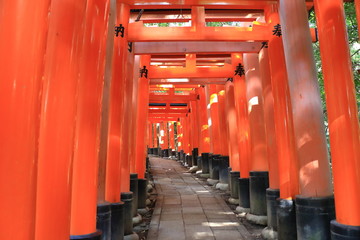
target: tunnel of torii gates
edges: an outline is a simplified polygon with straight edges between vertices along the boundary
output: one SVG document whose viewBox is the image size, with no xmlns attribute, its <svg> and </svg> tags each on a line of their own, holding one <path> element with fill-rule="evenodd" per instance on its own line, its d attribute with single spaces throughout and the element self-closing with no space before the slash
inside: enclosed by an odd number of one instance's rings
<svg viewBox="0 0 360 240">
<path fill-rule="evenodd" d="M 122 1 L 108 0 L 13 0 L 0 2 L 0 177 L 1 203 L 0 238 L 13 240 L 118 239 L 132 235 L 132 220 L 137 208 L 144 208 L 144 193 L 146 186 L 146 152 L 168 156 L 173 154 L 187 166 L 195 165 L 214 180 L 219 176 L 220 183 L 230 183 L 233 198 L 238 200 L 239 208 L 259 218 L 267 215 L 268 231 L 276 231 L 280 239 L 360 239 L 360 153 L 358 112 L 342 0 L 289 1 L 259 0 L 218 1 L 174 0 L 151 1 L 133 0 Z M 320 40 L 330 137 L 331 165 L 326 142 L 323 114 L 312 47 L 312 42 Z M 308 11 L 314 9 L 317 20 L 317 31 L 308 27 Z M 239 22 L 237 27 L 206 27 L 207 22 Z M 169 23 L 183 22 L 186 26 L 148 27 L 153 23 Z M 356 0 L 354 5 L 360 18 L 360 1 Z"/>
</svg>

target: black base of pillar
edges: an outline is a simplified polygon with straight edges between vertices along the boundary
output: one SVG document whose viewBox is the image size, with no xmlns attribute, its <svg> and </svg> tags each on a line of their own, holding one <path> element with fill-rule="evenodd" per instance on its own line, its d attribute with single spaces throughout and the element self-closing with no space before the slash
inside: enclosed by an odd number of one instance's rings
<svg viewBox="0 0 360 240">
<path fill-rule="evenodd" d="M 331 223 L 331 239 L 334 240 L 359 240 L 360 238 L 360 226 L 353 226 L 341 224 L 336 221 L 337 220 L 332 220 Z"/>
<path fill-rule="evenodd" d="M 138 202 L 138 174 L 136 173 L 131 173 L 130 176 L 130 190 L 133 194 L 132 209 L 132 211 L 133 217 L 137 216 Z"/>
<path fill-rule="evenodd" d="M 133 222 L 132 217 L 133 219 L 132 209 L 133 193 L 131 192 L 122 192 L 121 195 L 121 201 L 125 202 L 124 203 L 124 235 L 129 235 L 133 233 Z"/>
<path fill-rule="evenodd" d="M 250 174 L 250 213 L 261 216 L 266 216 L 267 214 L 266 194 L 266 190 L 269 186 L 268 172 L 264 171 L 251 171 Z"/>
<path fill-rule="evenodd" d="M 89 234 L 83 235 L 72 235 L 70 236 L 70 240 L 76 239 L 89 240 L 101 240 L 101 231 L 97 231 L 97 232 Z"/>
<path fill-rule="evenodd" d="M 175 151 L 170 152 L 172 153 L 172 157 L 176 157 L 177 152 Z"/>
<path fill-rule="evenodd" d="M 209 159 L 209 169 L 210 179 L 219 180 L 219 161 L 220 155 L 211 155 Z"/>
<path fill-rule="evenodd" d="M 112 203 L 111 206 L 111 240 L 123 240 L 124 232 L 124 203 L 122 202 L 118 202 L 120 203 Z"/>
<path fill-rule="evenodd" d="M 198 148 L 194 148 L 192 151 L 192 165 L 194 166 L 198 166 L 198 161 L 197 163 L 198 157 L 197 159 L 198 155 Z"/>
<path fill-rule="evenodd" d="M 148 182 L 146 179 L 138 179 L 138 209 L 141 209 L 146 208 L 147 190 L 146 190 Z"/>
<path fill-rule="evenodd" d="M 330 224 L 331 220 L 335 219 L 335 214 L 334 197 L 332 196 L 329 197 L 315 198 L 304 197 L 300 195 L 295 198 L 296 209 L 297 235 L 299 239 L 330 239 Z"/>
<path fill-rule="evenodd" d="M 240 172 L 238 171 L 231 171 L 230 174 L 230 185 L 231 197 L 235 199 L 238 199 L 239 195 L 239 184 L 238 180 L 240 177 Z"/>
<path fill-rule="evenodd" d="M 203 174 L 209 174 L 209 158 L 210 154 L 208 153 L 202 153 L 201 155 L 202 171 Z"/>
<path fill-rule="evenodd" d="M 197 157 L 197 162 L 198 170 L 202 170 L 202 157 L 200 156 Z"/>
<path fill-rule="evenodd" d="M 193 164 L 192 159 L 192 155 L 187 155 L 186 158 L 187 156 L 187 161 L 186 162 L 188 167 L 192 167 L 193 166 L 192 162 Z"/>
<path fill-rule="evenodd" d="M 243 208 L 250 208 L 250 200 L 249 183 L 249 178 L 239 178 L 238 180 L 239 190 L 238 188 L 239 198 L 239 206 Z"/>
<path fill-rule="evenodd" d="M 277 200 L 280 196 L 280 192 L 279 189 L 273 189 L 270 188 L 266 189 L 266 196 L 268 223 L 268 227 L 276 231 L 277 229 Z"/>
<path fill-rule="evenodd" d="M 227 156 L 221 156 L 219 162 L 219 181 L 220 183 L 229 184 L 229 157 Z"/>
<path fill-rule="evenodd" d="M 101 240 L 111 240 L 111 205 L 108 203 L 101 203 L 103 204 L 98 204 L 97 209 L 97 215 L 96 228 L 100 230 L 102 233 Z"/>
<path fill-rule="evenodd" d="M 277 202 L 277 211 L 278 239 L 281 240 L 296 240 L 297 238 L 296 217 L 295 207 L 295 203 L 291 200 L 283 199 L 278 199 Z"/>
</svg>

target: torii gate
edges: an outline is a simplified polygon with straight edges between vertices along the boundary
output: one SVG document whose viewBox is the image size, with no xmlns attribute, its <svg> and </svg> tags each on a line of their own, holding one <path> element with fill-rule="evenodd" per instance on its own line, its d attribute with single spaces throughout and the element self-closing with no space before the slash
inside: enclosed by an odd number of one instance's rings
<svg viewBox="0 0 360 240">
<path fill-rule="evenodd" d="M 261 64 L 266 67 L 266 50 L 268 54 L 274 102 L 275 135 L 283 137 L 276 140 L 279 158 L 279 184 L 282 210 L 294 210 L 294 198 L 297 206 L 307 205 L 316 212 L 319 206 L 329 206 L 327 214 L 331 215 L 333 201 L 326 147 L 323 134 L 323 118 L 317 89 L 316 76 L 311 46 L 311 32 L 308 27 L 306 10 L 314 6 L 317 15 L 327 101 L 335 192 L 336 220 L 328 224 L 328 218 L 320 220 L 316 214 L 307 219 L 299 210 L 296 216 L 300 239 L 319 232 L 328 236 L 330 232 L 339 239 L 358 238 L 360 230 L 360 174 L 359 120 L 344 20 L 343 1 L 265 0 L 234 0 L 222 1 L 221 9 L 230 10 L 218 18 L 215 13 L 207 20 L 205 9 L 219 9 L 219 1 L 175 0 L 163 1 L 127 0 L 123 1 L 97 0 L 36 0 L 26 3 L 15 0 L 3 2 L 0 17 L 0 65 L 1 78 L 0 85 L 0 144 L 2 205 L 6 205 L 0 225 L 0 235 L 14 239 L 43 240 L 53 236 L 66 240 L 71 235 L 85 239 L 98 239 L 101 233 L 96 230 L 96 203 L 111 202 L 106 207 L 114 211 L 122 206 L 120 200 L 121 192 L 126 200 L 130 197 L 130 171 L 144 175 L 143 161 L 131 161 L 134 152 L 143 158 L 142 148 L 135 149 L 135 141 L 145 139 L 140 130 L 134 138 L 133 129 L 147 129 L 141 120 L 146 119 L 148 100 L 140 94 L 148 91 L 149 78 L 137 76 L 138 64 L 133 60 L 136 54 L 153 55 L 145 49 L 151 46 L 158 48 L 163 42 L 164 48 L 159 53 L 175 53 L 196 54 L 210 48 L 207 44 L 200 47 L 202 41 L 224 42 L 224 51 L 217 45 L 212 53 L 233 53 L 259 50 L 263 41 L 268 42 L 268 49 L 261 50 Z M 192 27 L 164 28 L 154 34 L 140 22 L 129 22 L 131 9 L 174 9 L 191 8 Z M 265 23 L 252 23 L 254 16 L 244 19 L 250 26 L 234 28 L 203 27 L 210 19 L 222 20 L 232 9 L 264 12 Z M 238 111 L 239 121 L 246 119 L 247 102 L 245 89 L 246 79 L 237 75 L 233 81 L 235 101 L 242 111 Z M 287 215 L 278 227 L 279 238 L 289 239 L 293 236 L 284 230 L 297 229 L 292 225 L 295 215 Z M 212 88 L 210 92 L 216 110 L 215 100 L 222 90 Z M 204 85 L 206 80 L 199 77 L 186 83 Z M 273 36 L 272 32 L 281 22 L 282 36 Z M 113 38 L 113 26 L 119 27 L 118 37 Z M 304 232 L 304 226 L 314 220 L 309 232 Z M 129 40 L 134 42 L 132 52 L 128 54 Z M 355 0 L 359 20 L 360 3 Z M 238 130 L 244 136 L 248 133 L 246 128 Z M 122 24 L 124 36 L 120 36 L 120 24 Z M 148 22 L 160 21 L 149 16 Z M 232 84 L 228 81 L 226 89 L 231 90 Z M 152 83 L 162 83 L 161 78 Z M 242 43 L 234 47 L 234 41 Z M 175 46 L 178 41 L 187 41 Z M 132 231 L 127 228 L 126 234 Z"/>
</svg>

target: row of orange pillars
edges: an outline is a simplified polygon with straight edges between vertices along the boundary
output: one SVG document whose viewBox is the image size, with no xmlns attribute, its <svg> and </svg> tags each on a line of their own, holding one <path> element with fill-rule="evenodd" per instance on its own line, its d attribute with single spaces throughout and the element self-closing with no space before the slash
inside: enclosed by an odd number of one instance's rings
<svg viewBox="0 0 360 240">
<path fill-rule="evenodd" d="M 124 235 L 132 235 L 132 198 L 130 178 L 145 180 L 145 169 L 149 81 L 147 75 L 138 71 L 139 66 L 149 66 L 150 56 L 134 56 L 125 31 L 124 37 L 114 37 L 112 26 L 122 23 L 126 28 L 129 18 L 129 5 L 119 1 L 115 7 L 109 0 L 42 0 L 26 1 L 0 1 L 0 176 L 1 204 L 0 233 L 1 239 L 23 240 L 107 239 L 122 239 Z M 315 1 L 319 31 L 330 133 L 331 166 L 329 160 L 324 132 L 324 124 L 304 0 L 283 1 L 279 3 L 280 21 L 276 11 L 267 16 L 270 22 L 282 25 L 282 36 L 271 36 L 267 48 L 263 48 L 258 56 L 234 53 L 234 62 L 244 65 L 245 74 L 236 75 L 223 86 L 210 86 L 196 88 L 201 99 L 192 101 L 189 116 L 181 117 L 179 127 L 182 145 L 177 149 L 188 155 L 198 148 L 198 154 L 229 155 L 231 169 L 240 172 L 241 179 L 248 179 L 251 197 L 252 180 L 268 172 L 270 190 L 279 193 L 277 221 L 278 239 L 294 239 L 311 239 L 330 239 L 348 239 L 360 239 L 360 163 L 359 124 L 342 0 Z M 97 208 L 112 213 L 108 231 L 97 231 Z M 149 141 L 151 149 L 157 147 Z M 359 11 L 359 0 L 355 3 Z"/>
</svg>

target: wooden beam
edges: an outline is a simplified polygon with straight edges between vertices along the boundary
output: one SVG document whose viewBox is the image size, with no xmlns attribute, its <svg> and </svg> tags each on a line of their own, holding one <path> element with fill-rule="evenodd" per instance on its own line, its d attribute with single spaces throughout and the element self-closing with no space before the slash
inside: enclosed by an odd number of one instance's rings
<svg viewBox="0 0 360 240">
<path fill-rule="evenodd" d="M 128 39 L 132 42 L 144 42 L 153 41 L 157 42 L 166 41 L 252 41 L 256 41 L 260 42 L 267 41 L 272 35 L 273 26 L 268 25 L 266 24 L 254 23 L 252 28 L 244 27 L 198 27 L 195 29 L 192 27 L 158 27 L 155 32 L 153 27 L 144 27 L 143 22 L 140 21 L 129 24 Z"/>
<path fill-rule="evenodd" d="M 175 54 L 198 53 L 213 53 L 211 54 L 220 53 L 230 53 L 237 52 L 252 53 L 256 53 L 260 51 L 262 44 L 259 42 L 220 42 L 216 41 L 212 42 L 206 42 L 202 41 L 196 42 L 191 41 L 187 42 L 179 41 L 181 42 L 136 42 L 134 47 L 135 53 L 140 55 L 143 54 Z"/>
<path fill-rule="evenodd" d="M 187 82 L 182 82 L 180 78 L 179 80 L 173 79 L 160 78 L 156 79 L 151 79 L 150 83 L 151 85 L 168 84 L 175 84 L 178 86 L 183 85 L 194 84 L 198 85 L 217 84 L 225 84 L 227 78 L 206 78 L 202 77 L 204 78 L 191 78 L 187 79 Z"/>
<path fill-rule="evenodd" d="M 186 108 L 182 109 L 151 109 L 150 107 L 149 112 L 149 114 L 168 114 L 166 113 L 173 114 L 185 114 L 189 112 L 190 111 Z"/>
<path fill-rule="evenodd" d="M 197 96 L 196 94 L 184 95 L 158 95 L 150 94 L 149 97 L 150 98 L 149 101 L 151 103 L 158 103 L 173 102 L 186 103 L 188 102 L 197 100 Z"/>
</svg>

